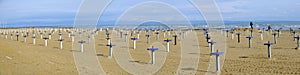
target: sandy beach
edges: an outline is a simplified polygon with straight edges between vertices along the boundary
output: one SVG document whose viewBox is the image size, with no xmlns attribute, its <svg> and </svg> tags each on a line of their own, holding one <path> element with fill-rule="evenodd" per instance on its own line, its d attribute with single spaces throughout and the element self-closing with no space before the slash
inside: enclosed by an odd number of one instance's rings
<svg viewBox="0 0 300 75">
<path fill-rule="evenodd" d="M 297 43 L 291 34 L 289 30 L 283 30 L 277 40 L 277 44 L 271 46 L 272 48 L 272 58 L 268 60 L 267 47 L 263 44 L 268 41 L 274 42 L 272 34 L 265 30 L 263 34 L 263 39 L 262 41 L 258 30 L 254 30 L 251 48 L 248 48 L 248 39 L 245 37 L 251 35 L 248 30 L 235 30 L 235 32 L 241 32 L 241 42 L 237 43 L 237 35 L 234 35 L 234 39 L 231 39 L 231 32 L 227 38 L 225 30 L 223 33 L 225 39 L 226 37 L 226 54 L 224 63 L 221 66 L 221 75 L 239 75 L 243 74 L 256 75 L 293 75 L 300 75 L 300 59 L 299 50 L 295 49 L 297 47 Z M 59 37 L 57 30 L 48 41 L 48 46 L 44 47 L 44 40 L 40 38 L 40 34 L 36 33 L 36 44 L 32 44 L 32 33 L 28 36 L 25 43 L 20 33 L 19 40 L 18 42 L 15 35 L 12 40 L 10 38 L 10 32 L 7 39 L 5 35 L 0 35 L 0 75 L 78 75 L 79 72 L 75 64 L 72 47 L 72 41 L 67 32 L 62 31 L 63 45 L 63 49 L 59 49 Z M 96 53 L 94 56 L 97 57 L 104 71 L 108 75 L 132 75 L 132 74 L 123 69 L 116 61 L 115 57 L 109 58 L 109 49 L 106 38 L 105 31 L 98 31 L 98 34 L 94 36 Z M 159 39 L 156 40 L 156 35 L 151 30 L 150 35 L 151 43 L 156 42 L 166 45 L 166 44 L 163 40 L 168 39 L 166 38 L 173 40 L 170 44 L 170 52 L 167 53 L 166 59 L 163 65 L 154 75 L 171 75 L 176 74 L 181 60 L 181 43 L 182 39 L 178 39 L 177 45 L 174 45 L 174 41 L 172 33 L 164 38 L 161 30 Z M 199 52 L 199 61 L 197 69 L 192 69 L 196 75 L 215 74 L 215 71 L 208 70 L 211 64 L 210 59 L 214 59 L 216 56 L 210 56 L 210 48 L 209 48 L 202 30 L 193 30 L 197 35 L 198 40 L 193 42 L 198 42 Z M 133 41 L 129 39 L 138 35 L 128 35 L 128 41 L 129 51 L 133 59 L 132 63 L 145 64 L 151 65 L 151 57 L 147 48 L 151 47 L 151 44 L 147 44 L 146 40 L 145 32 L 141 32 L 139 41 L 137 39 L 137 48 L 133 50 Z M 111 39 L 113 43 L 120 40 Z M 112 31 L 110 31 L 111 35 L 116 34 Z M 295 32 L 299 34 L 300 30 Z M 125 36 L 119 39 L 123 40 Z M 13 29 L 17 31 L 21 29 Z M 41 34 L 45 36 L 49 34 Z M 116 47 L 121 46 L 117 44 Z M 177 30 L 172 32 L 178 32 Z M 116 37 L 115 35 L 110 37 Z"/>
</svg>

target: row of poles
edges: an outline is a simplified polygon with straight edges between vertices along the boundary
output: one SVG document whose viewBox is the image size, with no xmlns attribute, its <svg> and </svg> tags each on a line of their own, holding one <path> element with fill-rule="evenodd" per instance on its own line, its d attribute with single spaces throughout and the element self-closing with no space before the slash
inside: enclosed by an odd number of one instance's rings
<svg viewBox="0 0 300 75">
<path fill-rule="evenodd" d="M 4 38 L 5 36 L 5 40 L 6 38 L 7 40 L 9 35 L 11 40 L 15 39 L 12 37 L 16 37 L 16 41 L 19 41 L 19 38 L 20 36 L 23 37 L 23 42 L 27 43 L 27 38 L 31 36 L 32 40 L 32 44 L 35 45 L 36 45 L 37 34 L 38 35 L 40 35 L 40 38 L 44 40 L 44 46 L 48 47 L 48 40 L 52 39 L 52 35 L 56 33 L 58 30 L 58 33 L 59 37 L 57 41 L 59 41 L 60 49 L 63 49 L 63 43 L 64 39 L 62 38 L 63 32 L 65 32 L 69 34 L 69 38 L 70 37 L 72 36 L 70 31 L 71 30 L 66 28 L 54 29 L 49 28 L 41 29 L 33 29 L 27 28 L 29 29 L 18 29 L 20 30 L 13 29 L 1 30 L 0 33 Z M 48 35 L 47 33 L 48 31 Z"/>
<path fill-rule="evenodd" d="M 6 36 L 7 38 L 7 34 L 11 34 L 11 37 L 16 36 L 18 41 L 19 36 L 20 32 L 24 37 L 24 42 L 26 42 L 26 37 L 30 36 L 30 32 L 32 33 L 31 35 L 33 40 L 33 44 L 36 44 L 35 39 L 36 41 L 37 36 L 37 32 L 45 42 L 45 45 L 47 48 L 48 44 L 47 45 L 48 41 L 49 40 L 52 38 L 51 35 L 58 31 L 59 38 L 58 40 L 60 43 L 60 49 L 64 49 L 63 48 L 62 42 L 65 40 L 61 37 L 63 36 L 63 32 L 62 31 L 66 32 L 72 40 L 72 43 L 74 43 L 74 39 L 76 32 L 78 36 L 80 36 L 85 32 L 89 32 L 87 31 L 75 29 L 37 29 L 33 30 L 28 29 L 22 30 L 23 29 L 19 30 L 3 30 L 1 33 L 1 34 Z M 162 42 L 166 42 L 166 52 L 170 52 L 170 41 L 171 43 L 174 39 L 174 45 L 177 45 L 177 40 L 182 40 L 185 36 L 187 33 L 187 31 L 178 31 L 179 33 L 174 32 L 176 31 L 169 30 L 165 30 L 167 31 L 162 31 L 165 39 L 166 35 L 170 37 L 173 37 L 173 40 L 167 38 Z M 136 49 L 136 41 L 139 40 L 140 32 L 141 34 L 142 30 L 140 30 L 136 32 L 132 30 L 130 34 L 128 34 L 128 30 L 111 30 L 121 37 L 122 38 L 125 37 L 125 42 L 127 42 L 128 38 L 128 36 L 136 35 L 138 37 L 134 37 L 130 38 L 133 42 L 133 49 Z M 107 46 L 109 47 L 109 56 L 112 57 L 113 55 L 113 46 L 117 46 L 116 45 L 112 43 L 112 39 L 110 37 L 109 29 L 104 30 L 106 31 Z M 150 37 L 154 35 L 156 40 L 160 39 L 159 38 L 160 31 L 153 31 L 152 35 L 150 32 L 152 31 L 148 30 L 145 30 L 145 35 L 147 40 L 147 44 L 150 44 Z M 219 71 L 219 55 L 224 54 L 224 52 L 218 52 L 218 50 L 215 52 L 212 51 L 213 49 L 213 44 L 217 43 L 216 42 L 208 41 L 209 45 L 210 43 L 211 50 L 211 55 L 216 55 L 216 59 L 218 63 L 217 66 L 217 71 Z M 149 48 L 146 49 L 151 52 L 151 63 L 154 64 L 155 64 L 155 51 L 160 50 L 158 49 L 153 46 Z M 92 33 L 87 36 L 88 38 L 88 44 L 92 36 L 93 39 L 94 37 L 95 36 L 93 35 L 98 34 L 99 29 L 92 31 Z M 84 44 L 87 41 L 81 40 L 77 42 L 80 43 L 80 52 L 84 52 Z M 48 37 L 45 36 L 45 35 L 48 31 Z M 23 33 L 27 33 L 24 35 L 23 34 Z M 101 31 L 103 30 L 101 29 L 99 30 Z M 173 32 L 172 34 L 170 33 Z M 207 37 L 208 39 L 208 34 Z M 180 39 L 177 38 L 179 37 Z"/>
<path fill-rule="evenodd" d="M 277 38 L 279 38 L 281 34 L 282 29 L 281 28 L 277 30 L 271 30 L 273 29 L 267 30 L 264 29 L 266 28 L 261 29 L 263 30 L 259 30 L 260 39 L 262 40 L 265 38 L 263 37 L 266 30 L 267 31 L 269 32 L 266 32 L 267 35 L 270 34 L 273 36 L 273 42 L 268 41 L 262 45 L 266 45 L 268 49 L 268 58 L 271 59 L 271 46 L 276 44 L 278 43 Z M 237 37 L 237 42 L 240 43 L 240 38 L 242 33 L 241 32 L 237 32 L 235 33 L 234 30 L 226 30 L 226 32 L 227 36 L 226 34 L 227 38 L 230 31 L 231 35 L 231 39 L 234 39 L 235 36 L 234 36 L 236 33 Z M 297 45 L 296 49 L 300 49 L 300 41 L 299 43 L 300 39 L 299 41 L 300 36 L 298 35 L 297 37 L 296 32 L 295 30 L 290 30 L 290 35 L 291 33 L 292 37 L 294 40 L 295 42 L 297 39 Z M 250 35 L 245 37 L 248 39 L 248 48 L 251 48 L 252 41 L 250 40 L 255 37 L 254 36 L 254 34 L 253 36 L 254 31 L 252 28 L 250 31 Z"/>
</svg>

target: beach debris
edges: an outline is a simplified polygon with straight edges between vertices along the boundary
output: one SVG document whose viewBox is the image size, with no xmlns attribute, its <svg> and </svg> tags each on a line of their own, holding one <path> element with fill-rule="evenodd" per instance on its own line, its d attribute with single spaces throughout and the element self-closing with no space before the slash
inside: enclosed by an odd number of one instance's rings
<svg viewBox="0 0 300 75">
<path fill-rule="evenodd" d="M 11 60 L 14 59 L 8 56 L 6 56 L 7 59 Z"/>
</svg>

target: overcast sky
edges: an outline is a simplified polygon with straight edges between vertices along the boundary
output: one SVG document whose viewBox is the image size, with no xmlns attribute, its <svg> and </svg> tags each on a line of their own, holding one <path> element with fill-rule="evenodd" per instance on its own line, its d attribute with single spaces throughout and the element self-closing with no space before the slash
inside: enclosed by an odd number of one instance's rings
<svg viewBox="0 0 300 75">
<path fill-rule="evenodd" d="M 0 23 L 17 24 L 73 24 L 77 11 L 81 4 L 82 0 L 0 0 Z M 273 21 L 300 21 L 300 0 L 216 0 L 217 5 L 224 20 L 229 21 L 250 21 L 248 20 L 256 21 L 260 20 Z M 106 22 L 110 21 L 113 22 L 117 19 L 123 14 L 128 11 L 141 11 L 139 12 L 127 13 L 130 15 L 136 16 L 138 15 L 144 17 L 154 17 L 152 16 L 164 17 L 161 19 L 166 19 L 176 21 L 181 20 L 180 18 L 176 18 L 175 14 L 172 18 L 172 13 L 167 13 L 172 11 L 168 11 L 166 6 L 165 8 L 159 5 L 147 6 L 136 6 L 136 5 L 146 1 L 151 1 L 149 0 L 113 0 L 111 4 L 109 5 L 100 19 L 100 22 Z M 181 12 L 185 16 L 190 20 L 196 21 L 200 20 L 204 20 L 199 11 L 187 0 L 152 0 L 155 1 L 159 1 L 171 5 Z M 132 21 L 136 20 L 129 17 L 125 20 Z M 156 13 L 154 14 L 149 12 L 152 12 L 151 9 L 155 9 Z M 141 9 L 140 7 L 145 7 L 145 9 Z M 147 12 L 142 12 L 146 10 Z"/>
</svg>

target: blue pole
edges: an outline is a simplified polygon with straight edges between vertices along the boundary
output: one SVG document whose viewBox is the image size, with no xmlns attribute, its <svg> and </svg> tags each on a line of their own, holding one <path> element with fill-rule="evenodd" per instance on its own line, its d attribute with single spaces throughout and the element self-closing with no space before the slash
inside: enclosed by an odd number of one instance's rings
<svg viewBox="0 0 300 75">
<path fill-rule="evenodd" d="M 276 36 L 274 36 L 274 43 L 276 44 L 277 43 Z"/>
<path fill-rule="evenodd" d="M 297 49 L 299 49 L 300 47 L 300 41 L 298 37 L 297 45 Z"/>
<path fill-rule="evenodd" d="M 249 48 L 251 48 L 251 38 L 249 38 L 249 42 L 248 45 L 249 43 Z"/>
<path fill-rule="evenodd" d="M 299 49 L 300 47 L 300 36 L 296 36 L 293 38 L 297 39 L 297 49 Z"/>
</svg>

